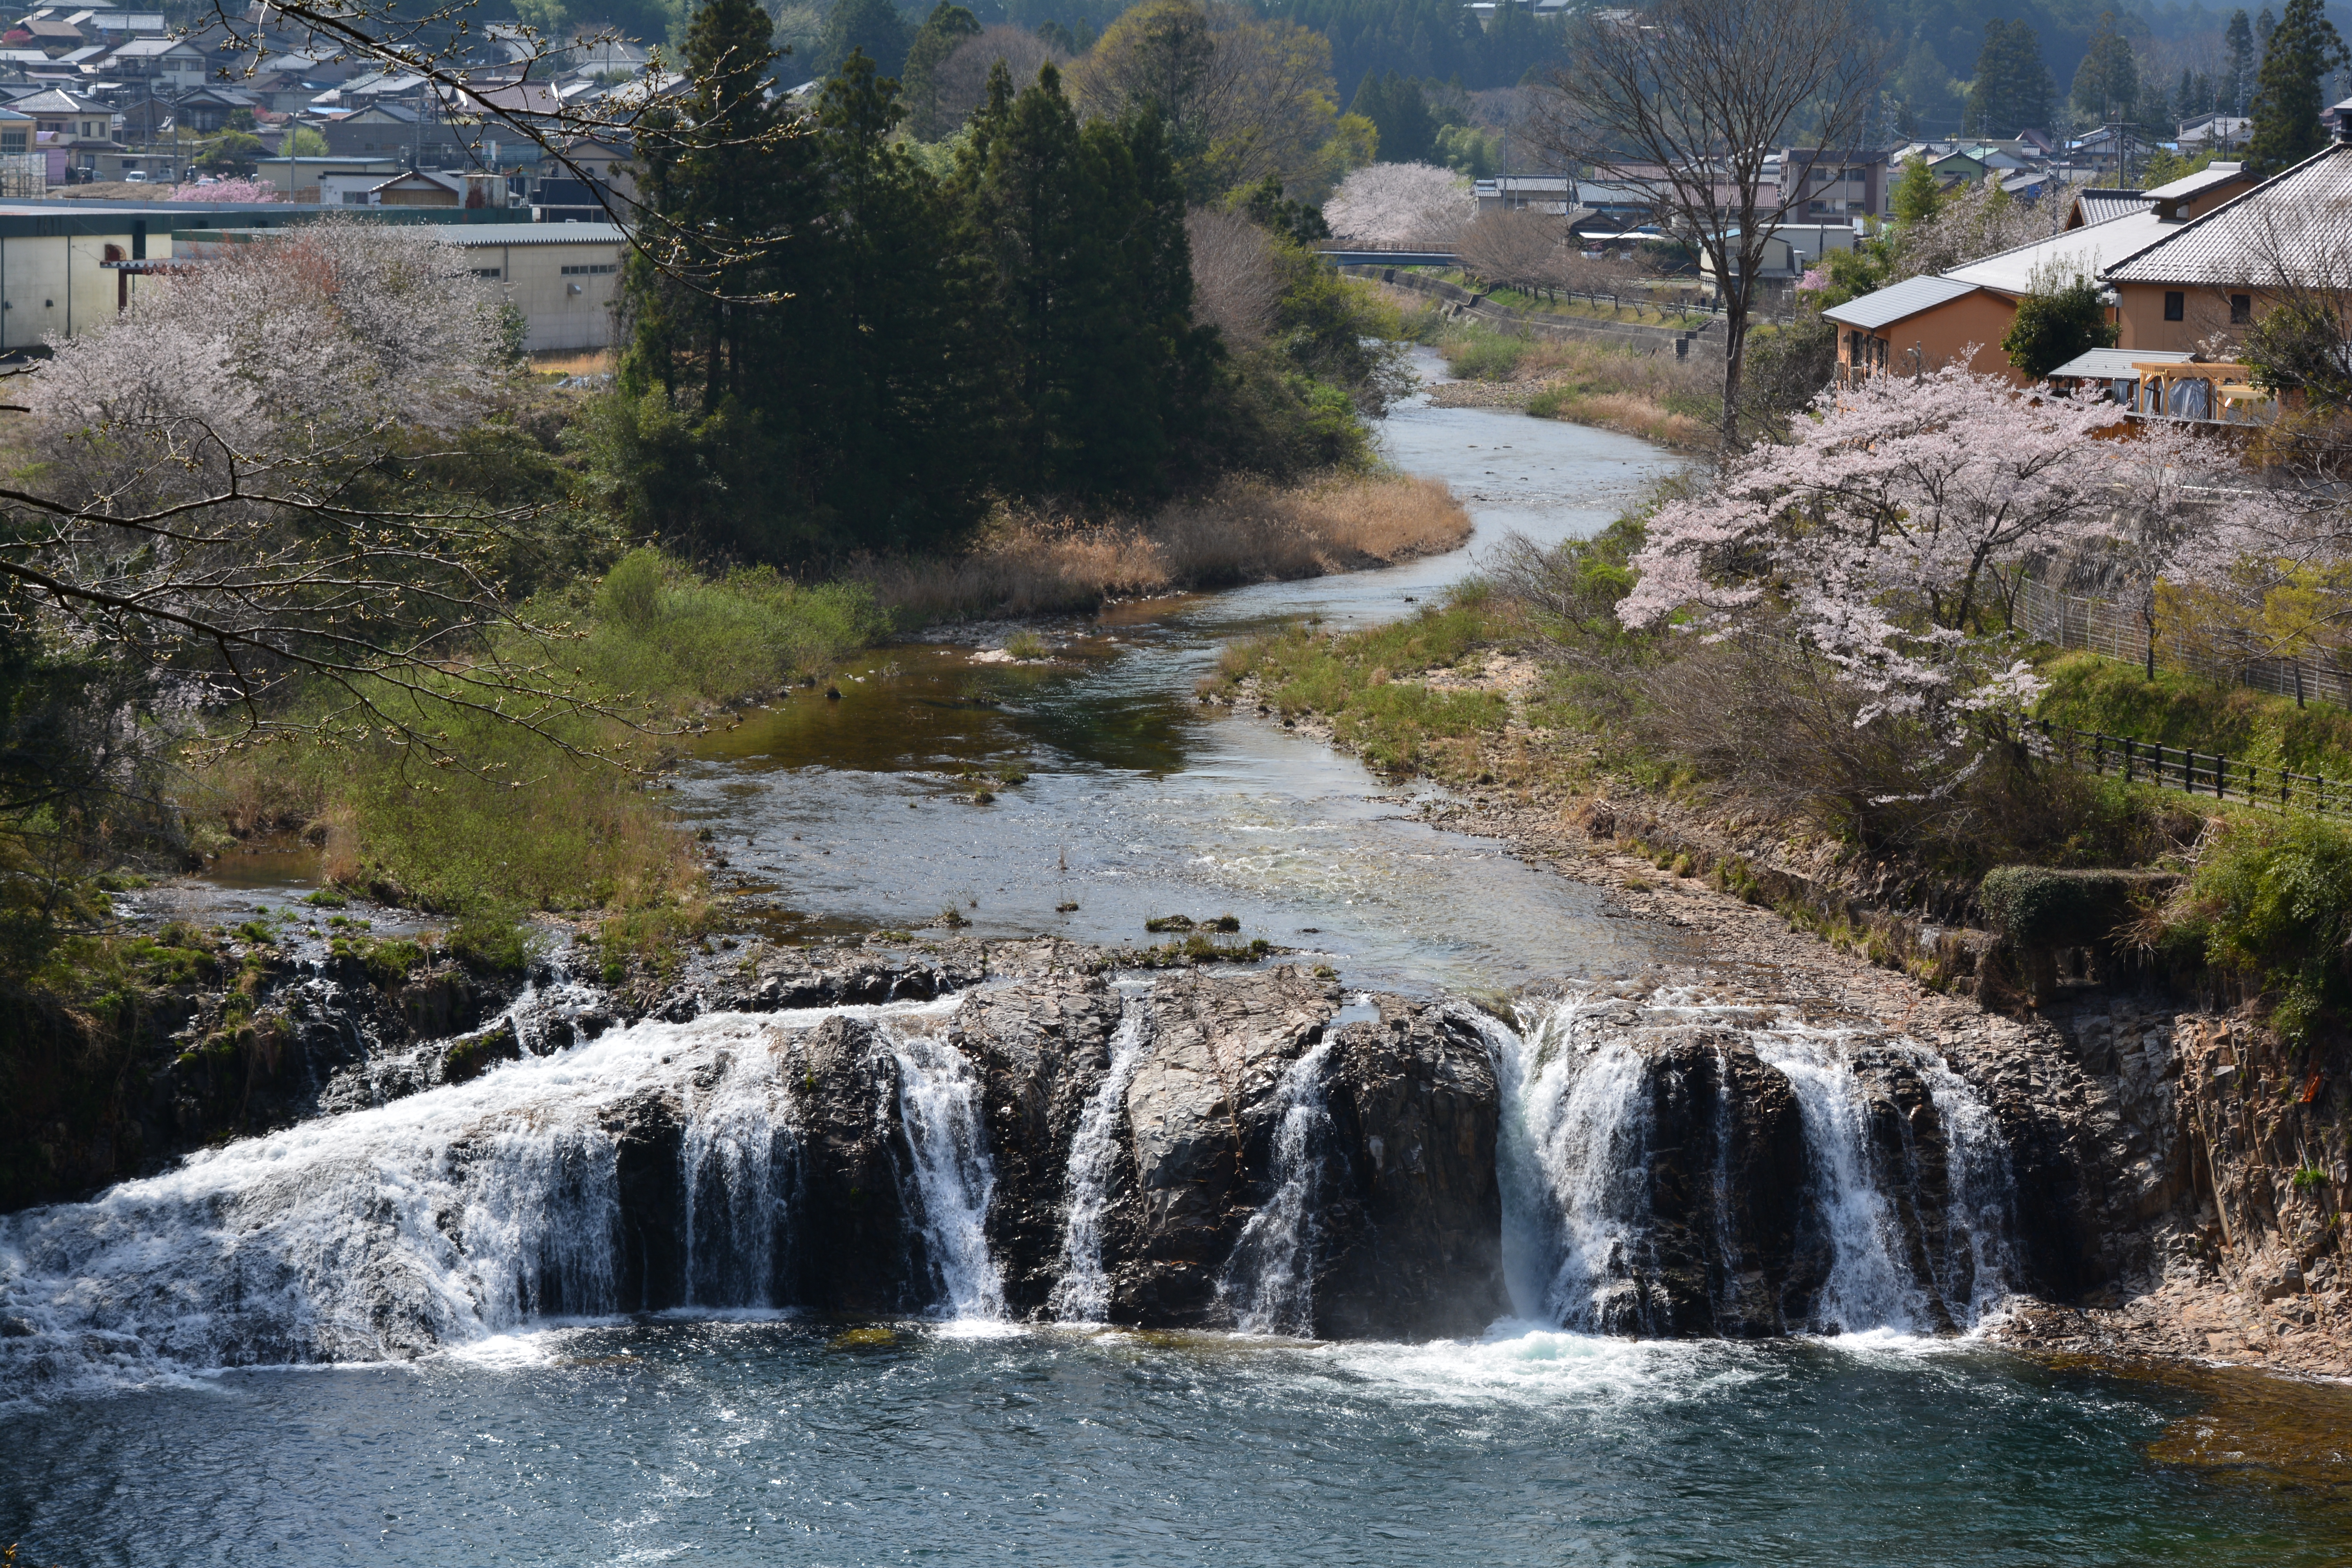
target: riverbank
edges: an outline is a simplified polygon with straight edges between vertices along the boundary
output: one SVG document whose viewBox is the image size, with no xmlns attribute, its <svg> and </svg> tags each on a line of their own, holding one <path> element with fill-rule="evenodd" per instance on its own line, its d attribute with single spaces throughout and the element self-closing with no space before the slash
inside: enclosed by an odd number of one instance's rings
<svg viewBox="0 0 2352 1568">
<path fill-rule="evenodd" d="M 1625 919 L 1672 925 L 1726 964 L 1756 972 L 1759 992 L 1928 1043 L 1990 1096 L 2017 1096 L 2027 1179 L 2043 1182 L 2059 1167 L 2083 1272 L 2018 1298 L 1990 1334 L 2000 1342 L 2048 1354 L 2200 1359 L 2331 1377 L 2352 1376 L 2352 1302 L 2331 1194 L 2347 1175 L 2333 1079 L 2247 1008 L 2213 1010 L 2133 984 L 2070 983 L 2030 1006 L 2002 984 L 1994 936 L 1920 907 L 1921 882 L 1896 867 L 1861 864 L 1836 844 L 1756 816 L 1711 812 L 1604 765 L 1599 748 L 1543 721 L 1544 669 L 1527 655 L 1445 628 L 1443 610 L 1424 618 L 1425 681 L 1401 660 L 1374 678 L 1388 721 L 1276 705 L 1247 672 L 1204 695 L 1394 767 L 1399 713 L 1421 715 L 1417 770 L 1457 788 L 1413 809 L 1446 829 L 1495 837 L 1528 864 L 1610 892 Z"/>
</svg>

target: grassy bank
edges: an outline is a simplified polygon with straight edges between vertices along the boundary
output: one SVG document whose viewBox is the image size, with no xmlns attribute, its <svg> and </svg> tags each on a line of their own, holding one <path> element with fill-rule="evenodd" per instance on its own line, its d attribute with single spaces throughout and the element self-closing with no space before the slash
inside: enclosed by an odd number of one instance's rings
<svg viewBox="0 0 2352 1568">
<path fill-rule="evenodd" d="M 1702 450 L 1712 447 L 1720 396 L 1719 377 L 1703 365 L 1600 343 L 1555 341 L 1499 331 L 1472 321 L 1445 331 L 1434 342 L 1454 376 L 1507 388 L 1531 416 L 1609 428 L 1684 450 Z"/>
<path fill-rule="evenodd" d="M 904 624 L 1092 611 L 1110 600 L 1263 581 L 1307 578 L 1459 548 L 1472 531 L 1467 514 L 1442 484 L 1404 475 L 1339 476 L 1309 485 L 1281 487 L 1244 479 L 1226 479 L 1206 495 L 1173 503 L 1144 518 L 1092 521 L 1001 509 L 973 548 L 956 556 L 875 561 L 856 569 L 856 575 Z"/>
<path fill-rule="evenodd" d="M 1983 920 L 1976 885 L 2000 866 L 2135 868 L 2177 874 L 2144 886 L 2123 925 L 2083 936 L 2119 964 L 2263 1001 L 2284 1037 L 2300 1042 L 2338 1029 L 2352 992 L 2352 832 L 2331 820 L 2280 816 L 2036 763 L 2013 747 L 1991 746 L 1979 765 L 1931 793 L 1906 786 L 1902 760 L 1852 743 L 1853 725 L 1784 658 L 1752 662 L 1735 647 L 1624 634 L 1607 609 L 1628 585 L 1622 563 L 1639 529 L 1627 523 L 1601 540 L 1502 562 L 1496 583 L 1473 582 L 1400 624 L 1340 634 L 1310 624 L 1229 646 L 1202 693 L 1227 700 L 1247 696 L 1331 736 L 1392 777 L 1423 774 L 1507 808 L 1583 822 L 1664 868 L 1778 908 L 1794 922 L 1942 984 L 1964 980 L 1990 1001 L 2027 994 L 2031 967 L 1919 944 L 1921 924 Z M 2137 669 L 2084 655 L 2043 650 L 2050 718 L 2315 771 L 2351 773 L 2352 716 Z"/>
</svg>

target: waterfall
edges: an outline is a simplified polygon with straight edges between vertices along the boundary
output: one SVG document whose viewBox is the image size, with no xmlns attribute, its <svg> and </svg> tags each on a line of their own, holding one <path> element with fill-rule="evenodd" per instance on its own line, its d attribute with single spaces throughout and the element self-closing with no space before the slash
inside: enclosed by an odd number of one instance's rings
<svg viewBox="0 0 2352 1568">
<path fill-rule="evenodd" d="M 942 1194 L 924 1209 L 934 1226 L 951 1212 L 942 1144 L 976 1131 L 969 1099 L 953 1113 L 952 1051 L 910 1044 L 893 1024 L 953 1007 L 945 1000 L 637 1025 L 551 1055 L 498 1063 L 477 1078 L 198 1152 L 156 1176 L 120 1184 L 93 1199 L 0 1217 L 0 1392 L 110 1385 L 212 1366 L 377 1360 L 480 1339 L 552 1319 L 598 1317 L 639 1309 L 659 1272 L 662 1300 L 715 1307 L 776 1307 L 799 1159 L 786 1085 L 779 1079 L 777 1037 L 843 1015 L 873 1019 L 900 1054 L 910 1141 Z M 985 1260 L 976 1227 L 988 1194 L 984 1174 L 962 1219 Z M 933 1247 L 961 1282 L 972 1247 Z M 633 1180 L 644 1208 L 635 1230 L 625 1223 Z"/>
<path fill-rule="evenodd" d="M 1736 1125 L 1734 1050 L 1785 1081 L 1794 1100 L 1804 1170 L 1792 1254 L 1777 1265 L 1785 1281 L 1773 1304 L 1789 1327 L 1836 1333 L 1879 1328 L 1927 1333 L 1972 1326 L 2000 1303 L 2011 1276 L 2013 1190 L 2000 1131 L 1984 1100 L 1934 1051 L 1916 1042 L 1817 1027 L 1777 1010 L 1716 1005 L 1666 992 L 1643 1001 L 1571 995 L 1524 1018 L 1519 1031 L 1484 1020 L 1504 1100 L 1498 1161 L 1505 1198 L 1507 1274 L 1520 1314 L 1590 1331 L 1656 1332 L 1690 1318 L 1746 1332 L 1742 1282 L 1765 1265 L 1763 1238 L 1742 1231 L 1736 1216 L 1791 1194 L 1738 1191 L 1735 1171 L 1740 1136 L 1769 1141 L 1770 1128 Z M 1715 1104 L 1704 1121 L 1660 1129 L 1660 1107 L 1712 1077 Z M 1674 1290 L 1703 1297 L 1675 1319 Z"/>
<path fill-rule="evenodd" d="M 1593 1331 L 1616 1331 L 1639 1325 L 1640 1302 L 1632 1280 L 1632 1259 L 1643 1251 L 1651 1223 L 1645 1168 L 1652 1132 L 1645 1064 L 1622 1033 L 1605 1033 L 1602 1013 L 1580 997 L 1556 1004 L 1521 1037 L 1488 1023 L 1504 1097 L 1505 1121 L 1498 1150 L 1506 1194 L 1507 1267 L 1512 1296 L 1524 1315 Z"/>
<path fill-rule="evenodd" d="M 1121 1020 L 1109 1044 L 1109 1061 L 1105 1076 L 1081 1113 L 1070 1150 L 1065 1209 L 1066 1223 L 1061 1274 L 1049 1297 L 1049 1311 L 1061 1321 L 1103 1321 L 1110 1306 L 1110 1287 L 1102 1258 L 1102 1222 L 1114 1199 L 1111 1185 L 1120 1130 L 1126 1117 L 1126 1092 L 1146 1051 L 1150 1009 L 1148 996 L 1129 996 L 1123 1002 Z"/>
<path fill-rule="evenodd" d="M 946 1315 L 960 1319 L 1002 1319 L 1006 1314 L 1001 1274 L 990 1250 L 984 1223 L 995 1180 L 981 1119 L 978 1075 L 962 1053 L 927 1034 L 886 1030 L 898 1068 L 900 1112 L 913 1163 L 905 1186 L 908 1214 L 921 1216 L 928 1260 Z"/>
<path fill-rule="evenodd" d="M 1327 1041 L 1307 1050 L 1286 1070 L 1275 1100 L 1277 1121 L 1272 1142 L 1274 1191 L 1268 1201 L 1247 1220 L 1217 1287 L 1238 1329 L 1247 1333 L 1309 1335 L 1313 1326 L 1313 1282 L 1320 1164 L 1318 1136 L 1329 1126 L 1321 1078 L 1330 1047 Z"/>
</svg>

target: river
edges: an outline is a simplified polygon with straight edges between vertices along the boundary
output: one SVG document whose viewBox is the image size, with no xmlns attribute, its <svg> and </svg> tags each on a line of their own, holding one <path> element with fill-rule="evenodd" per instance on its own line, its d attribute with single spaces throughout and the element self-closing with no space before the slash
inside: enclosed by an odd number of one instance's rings
<svg viewBox="0 0 2352 1568">
<path fill-rule="evenodd" d="M 319 1274 L 383 1268 L 362 1230 L 463 1233 L 514 1195 L 478 1128 L 544 1126 L 709 1032 L 653 1025 L 383 1108 L 224 1150 L 101 1201 L 21 1217 L 0 1230 L 0 1303 L 82 1324 L 84 1383 L 52 1392 L 0 1386 L 0 1532 L 41 1563 L 982 1563 L 1987 1564 L 2343 1563 L 2352 1552 L 2341 1497 L 2325 1465 L 2168 1462 L 2150 1447 L 2231 1418 L 2305 1456 L 2341 1439 L 2342 1402 L 2265 1404 L 2267 1380 L 2161 1382 L 2114 1368 L 2055 1367 L 1891 1321 L 1832 1337 L 1664 1342 L 1569 1331 L 1538 1289 L 1479 1339 L 1403 1345 L 1008 1324 L 964 1289 L 965 1310 L 874 1325 L 745 1307 L 588 1321 L 489 1321 L 416 1360 L 224 1371 L 154 1350 L 154 1322 L 199 1345 L 209 1320 L 255 1309 L 203 1287 L 299 1234 L 312 1274 L 267 1275 L 293 1329 L 329 1311 Z M 1150 914 L 1221 915 L 1339 968 L 1349 984 L 1426 991 L 1621 981 L 1705 961 L 1655 929 L 1612 919 L 1604 896 L 1410 816 L 1402 795 L 1352 762 L 1254 716 L 1196 706 L 1191 692 L 1224 638 L 1311 614 L 1340 626 L 1401 615 L 1441 590 L 1507 529 L 1549 540 L 1596 529 L 1673 459 L 1630 438 L 1496 412 L 1412 403 L 1392 415 L 1384 437 L 1397 463 L 1453 483 L 1479 524 L 1470 552 L 1383 571 L 1138 606 L 1055 634 L 1056 659 L 1038 668 L 981 662 L 951 644 L 888 647 L 851 668 L 839 702 L 792 698 L 710 743 L 680 790 L 744 873 L 789 890 L 785 935 L 919 923 L 951 902 L 980 933 L 1137 941 Z M 1027 773 L 989 805 L 972 804 L 963 768 Z M 985 1204 L 986 1183 L 945 1159 L 919 1177 Z M 262 1193 L 268 1215 L 226 1243 L 217 1217 Z M 1541 1125 L 1519 1089 L 1533 1141 L 1579 1125 L 1566 1110 Z M 474 1323 L 447 1273 L 433 1308 Z M 957 1113 L 951 1079 L 934 1078 L 942 1119 Z"/>
</svg>

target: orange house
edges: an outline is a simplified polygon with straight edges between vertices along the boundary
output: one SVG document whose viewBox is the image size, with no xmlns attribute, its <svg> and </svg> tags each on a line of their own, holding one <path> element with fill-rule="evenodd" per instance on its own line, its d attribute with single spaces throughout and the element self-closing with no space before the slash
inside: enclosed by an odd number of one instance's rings
<svg viewBox="0 0 2352 1568">
<path fill-rule="evenodd" d="M 2070 227 L 2052 237 L 1978 259 L 1934 277 L 1915 278 L 1823 311 L 1840 329 L 1840 379 L 1885 373 L 1913 374 L 1963 361 L 1974 371 L 2006 374 L 2021 386 L 2029 379 L 2011 367 L 2000 345 L 2013 321 L 2017 301 L 2042 283 L 2075 277 L 2097 278 L 2114 262 L 2146 252 L 2253 184 L 2239 163 L 2216 163 L 2207 170 L 2145 193 L 2094 192 L 2083 195 L 2114 199 L 2098 205 L 2079 197 L 2070 213 Z M 2121 346 L 2167 349 L 2187 346 L 2170 342 L 2135 343 L 2126 324 Z"/>
<path fill-rule="evenodd" d="M 2118 300 L 2119 347 L 2142 352 L 2221 350 L 2223 358 L 2282 289 L 2336 294 L 2352 292 L 2352 146 L 2339 141 L 2311 158 L 2203 213 L 2190 214 L 2142 246 L 2112 259 L 2103 274 Z"/>
</svg>

